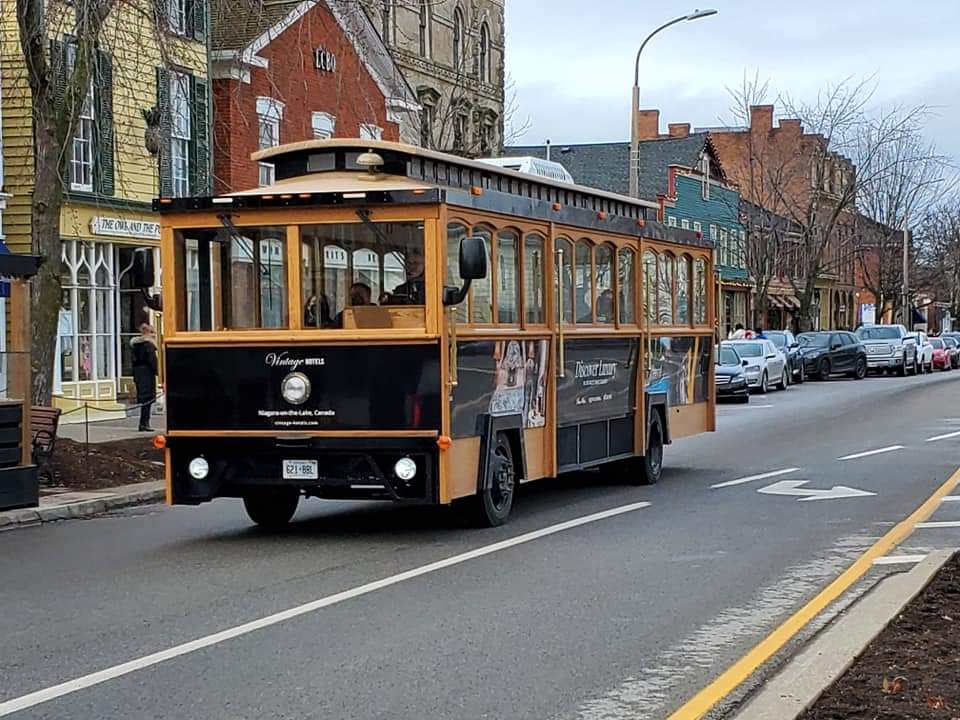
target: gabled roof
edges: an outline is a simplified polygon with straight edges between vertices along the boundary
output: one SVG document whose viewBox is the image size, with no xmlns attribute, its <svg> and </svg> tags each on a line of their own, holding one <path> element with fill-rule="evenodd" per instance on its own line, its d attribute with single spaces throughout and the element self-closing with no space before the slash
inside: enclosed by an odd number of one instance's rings
<svg viewBox="0 0 960 720">
<path fill-rule="evenodd" d="M 419 105 L 415 94 L 403 76 L 366 13 L 358 8 L 352 0 L 211 0 L 211 52 L 213 59 L 236 59 L 242 62 L 264 67 L 266 61 L 256 55 L 319 4 L 323 3 L 335 18 L 357 54 L 391 107 L 412 110 L 418 109 Z"/>
<path fill-rule="evenodd" d="M 579 144 L 552 144 L 550 159 L 563 165 L 573 176 L 576 183 L 622 194 L 629 193 L 629 143 L 625 142 Z M 655 201 L 660 194 L 667 194 L 668 168 L 673 165 L 692 169 L 697 167 L 701 154 L 705 149 L 710 153 L 714 172 L 724 179 L 723 172 L 708 133 L 695 133 L 682 138 L 668 137 L 642 141 L 640 147 L 639 193 L 642 198 Z M 546 146 L 513 146 L 505 148 L 504 154 L 511 157 L 532 155 L 541 158 L 546 158 Z"/>
</svg>

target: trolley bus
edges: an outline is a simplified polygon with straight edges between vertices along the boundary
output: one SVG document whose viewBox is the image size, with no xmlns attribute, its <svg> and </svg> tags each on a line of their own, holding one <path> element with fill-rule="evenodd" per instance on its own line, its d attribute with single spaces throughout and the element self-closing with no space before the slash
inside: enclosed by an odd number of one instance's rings
<svg viewBox="0 0 960 720">
<path fill-rule="evenodd" d="M 712 247 L 700 234 L 657 223 L 655 204 L 401 144 L 359 140 L 313 140 L 259 151 L 253 159 L 275 164 L 275 185 L 219 197 L 159 198 L 168 430 L 156 442 L 165 449 L 167 503 L 196 504 L 222 497 L 242 498 L 252 521 L 272 528 L 289 522 L 302 498 L 388 500 L 401 503 L 462 504 L 485 526 L 506 522 L 519 484 L 598 466 L 633 483 L 655 483 L 661 476 L 664 445 L 683 436 L 715 430 L 713 359 L 716 305 Z M 153 284 L 153 256 L 144 252 L 135 262 L 134 275 L 141 287 Z"/>
</svg>

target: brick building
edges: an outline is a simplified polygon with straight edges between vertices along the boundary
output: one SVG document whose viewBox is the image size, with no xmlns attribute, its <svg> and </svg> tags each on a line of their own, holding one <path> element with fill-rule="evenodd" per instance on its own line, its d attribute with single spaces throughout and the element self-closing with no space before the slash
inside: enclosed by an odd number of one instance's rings
<svg viewBox="0 0 960 720">
<path fill-rule="evenodd" d="M 313 2 L 258 3 L 253 0 L 215 0 L 212 11 L 212 39 L 214 115 L 214 189 L 219 193 L 272 184 L 274 175 L 272 165 L 251 160 L 251 153 L 266 147 L 314 138 L 349 137 L 411 141 L 418 133 L 409 124 L 420 107 L 366 14 L 347 0 L 317 0 Z"/>
<path fill-rule="evenodd" d="M 757 207 L 782 218 L 805 218 L 815 206 L 825 215 L 833 208 L 848 206 L 852 211 L 843 213 L 830 235 L 814 290 L 812 325 L 821 328 L 852 328 L 856 323 L 855 267 L 856 257 L 854 202 L 850 202 L 856 170 L 850 160 L 830 150 L 823 135 L 805 132 L 800 119 L 782 119 L 775 127 L 773 105 L 751 106 L 750 127 L 708 129 L 728 178 L 739 187 L 742 198 Z M 769 287 L 768 317 L 759 319 L 768 327 L 796 325 L 800 303 L 793 286 L 802 286 L 807 262 L 802 244 L 795 235 L 784 242 L 776 256 L 774 277 Z"/>
</svg>

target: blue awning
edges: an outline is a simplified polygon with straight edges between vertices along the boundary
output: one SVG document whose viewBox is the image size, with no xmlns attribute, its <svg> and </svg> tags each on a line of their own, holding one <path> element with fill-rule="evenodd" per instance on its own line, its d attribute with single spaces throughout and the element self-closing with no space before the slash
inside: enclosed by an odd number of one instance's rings
<svg viewBox="0 0 960 720">
<path fill-rule="evenodd" d="M 0 280 L 0 298 L 10 298 L 10 282 Z M 3 241 L 0 241 L 0 255 L 9 255 L 11 254 L 9 249 Z"/>
</svg>

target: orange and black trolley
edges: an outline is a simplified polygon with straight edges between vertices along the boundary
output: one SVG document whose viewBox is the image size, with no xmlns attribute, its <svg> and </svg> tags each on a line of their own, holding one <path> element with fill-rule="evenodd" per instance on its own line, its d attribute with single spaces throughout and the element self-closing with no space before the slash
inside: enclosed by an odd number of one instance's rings
<svg viewBox="0 0 960 720">
<path fill-rule="evenodd" d="M 241 497 L 253 521 L 274 527 L 290 520 L 301 497 L 375 499 L 424 504 L 471 503 L 480 522 L 494 526 L 507 520 L 518 484 L 599 465 L 643 484 L 660 478 L 664 445 L 679 437 L 714 429 L 713 354 L 716 309 L 712 249 L 699 234 L 658 224 L 655 204 L 400 144 L 357 140 L 317 140 L 262 150 L 254 158 L 275 164 L 275 185 L 221 197 L 159 198 L 167 401 L 166 466 L 168 503 L 195 504 L 221 497 Z M 149 255 L 143 254 L 134 275 L 150 278 Z"/>
</svg>

